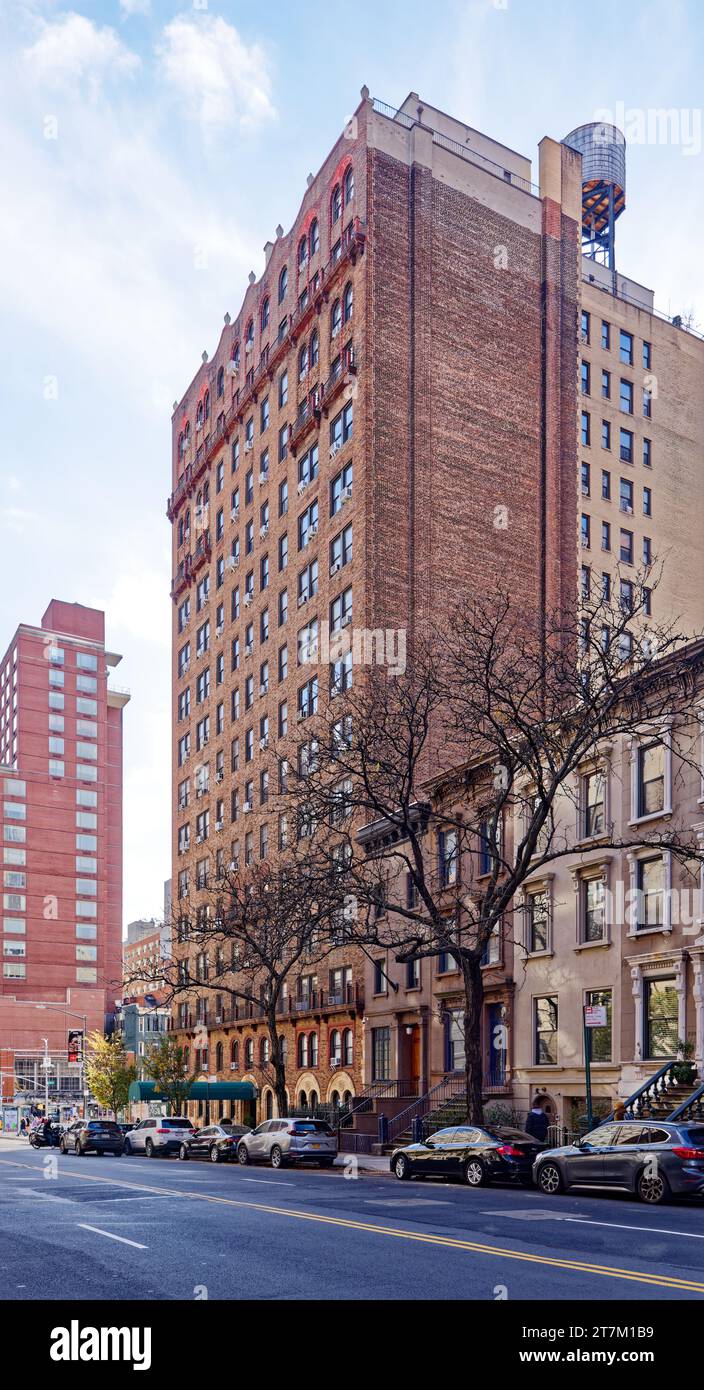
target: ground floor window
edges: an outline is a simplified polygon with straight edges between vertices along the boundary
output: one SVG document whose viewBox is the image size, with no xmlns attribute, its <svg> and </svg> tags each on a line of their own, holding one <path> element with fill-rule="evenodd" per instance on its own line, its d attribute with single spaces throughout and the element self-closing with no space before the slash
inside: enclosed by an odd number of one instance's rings
<svg viewBox="0 0 704 1390">
<path fill-rule="evenodd" d="M 448 1012 L 445 1016 L 445 1063 L 447 1072 L 464 1071 L 466 1061 L 464 1031 L 464 1012 L 458 1008 Z"/>
<path fill-rule="evenodd" d="M 645 1057 L 655 1059 L 665 1059 L 676 1056 L 678 1035 L 678 997 L 674 982 L 671 978 L 646 980 L 645 1002 L 646 1016 Z"/>
<path fill-rule="evenodd" d="M 586 992 L 585 999 L 586 1006 L 600 1006 L 606 1009 L 606 1024 L 602 1027 L 589 1028 L 591 1042 L 591 1060 L 595 1062 L 608 1062 L 612 1060 L 612 990 L 592 990 Z"/>
<path fill-rule="evenodd" d="M 390 1027 L 381 1027 L 372 1029 L 372 1081 L 384 1081 L 390 1079 Z"/>
</svg>

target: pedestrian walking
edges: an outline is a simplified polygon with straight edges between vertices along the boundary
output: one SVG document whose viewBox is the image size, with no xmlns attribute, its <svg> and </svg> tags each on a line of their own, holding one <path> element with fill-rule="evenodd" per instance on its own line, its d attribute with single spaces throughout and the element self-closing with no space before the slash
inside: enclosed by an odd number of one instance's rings
<svg viewBox="0 0 704 1390">
<path fill-rule="evenodd" d="M 546 1141 L 549 1122 L 540 1096 L 536 1096 L 531 1109 L 528 1113 L 525 1124 L 525 1131 L 542 1144 Z"/>
</svg>

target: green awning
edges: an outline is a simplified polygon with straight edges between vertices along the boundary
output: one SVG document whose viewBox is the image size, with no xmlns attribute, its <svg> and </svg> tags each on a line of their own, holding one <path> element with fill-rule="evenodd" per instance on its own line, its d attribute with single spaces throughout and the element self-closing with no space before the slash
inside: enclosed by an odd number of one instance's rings
<svg viewBox="0 0 704 1390">
<path fill-rule="evenodd" d="M 192 1084 L 187 1099 L 191 1101 L 201 1100 L 218 1101 L 253 1100 L 257 1097 L 257 1087 L 251 1082 L 215 1082 L 211 1083 L 199 1081 Z M 155 1081 L 134 1081 L 129 1088 L 129 1102 L 144 1102 L 167 1099 L 166 1095 L 157 1089 Z"/>
</svg>

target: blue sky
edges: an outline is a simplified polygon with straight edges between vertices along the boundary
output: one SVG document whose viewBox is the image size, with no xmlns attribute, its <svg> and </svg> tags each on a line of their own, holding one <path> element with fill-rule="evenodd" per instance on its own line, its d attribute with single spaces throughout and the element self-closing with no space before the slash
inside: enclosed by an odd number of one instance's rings
<svg viewBox="0 0 704 1390">
<path fill-rule="evenodd" d="M 170 537 L 163 506 L 170 487 L 170 413 L 201 359 L 216 344 L 225 310 L 236 315 L 250 269 L 261 274 L 264 242 L 294 217 L 309 172 L 317 169 L 367 83 L 373 94 L 395 105 L 411 90 L 534 160 L 543 134 L 560 138 L 580 122 L 622 111 L 630 122 L 627 209 L 618 228 L 619 268 L 655 290 L 656 304 L 667 312 L 691 312 L 704 327 L 704 273 L 699 232 L 704 214 L 703 156 L 695 138 L 704 63 L 704 8 L 698 0 L 577 4 L 576 0 L 436 0 L 432 6 L 412 0 L 301 0 L 264 6 L 232 0 L 94 0 L 3 0 L 0 22 L 0 143 L 6 163 L 0 202 L 3 430 L 0 446 L 0 543 L 5 581 L 0 588 L 0 648 L 21 621 L 37 621 L 52 596 L 106 607 L 109 644 L 126 657 L 115 678 L 133 691 L 125 716 L 125 919 L 159 913 L 169 864 Z M 679 139 L 638 142 L 635 113 L 661 107 L 686 112 Z"/>
</svg>

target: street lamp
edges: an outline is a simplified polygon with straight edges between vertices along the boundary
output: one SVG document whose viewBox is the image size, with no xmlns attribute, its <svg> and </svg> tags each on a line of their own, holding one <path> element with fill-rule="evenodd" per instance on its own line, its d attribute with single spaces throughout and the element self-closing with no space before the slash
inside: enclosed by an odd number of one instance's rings
<svg viewBox="0 0 704 1390">
<path fill-rule="evenodd" d="M 61 1010 L 66 1017 L 70 1016 L 83 1022 L 83 1042 L 81 1050 L 81 1097 L 85 1119 L 87 1110 L 85 1083 L 85 1048 L 87 1033 L 87 1015 L 67 1008 L 62 1002 L 44 1002 L 23 1000 L 23 1005 L 46 1011 Z M 45 1053 L 47 1105 L 48 1110 L 48 1070 Z M 47 1039 L 43 1040 L 48 1050 Z M 58 1074 L 57 1076 L 57 1095 L 58 1093 Z"/>
</svg>

